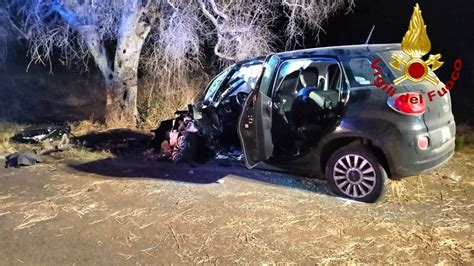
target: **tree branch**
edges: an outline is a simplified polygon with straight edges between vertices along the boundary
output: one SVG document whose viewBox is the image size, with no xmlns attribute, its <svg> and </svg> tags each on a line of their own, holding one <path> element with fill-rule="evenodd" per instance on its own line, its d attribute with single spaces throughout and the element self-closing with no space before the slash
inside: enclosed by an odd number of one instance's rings
<svg viewBox="0 0 474 266">
<path fill-rule="evenodd" d="M 216 30 L 217 39 L 217 43 L 214 47 L 214 54 L 224 59 L 230 60 L 234 62 L 235 58 L 224 54 L 219 51 L 221 45 L 223 41 L 223 34 L 221 31 L 221 26 L 217 18 L 214 17 L 207 9 L 206 4 L 203 0 L 199 0 L 202 12 L 214 25 Z M 216 3 L 212 0 L 208 0 L 211 2 L 211 7 L 213 3 L 214 7 Z M 225 20 L 228 16 L 223 16 L 221 15 Z M 216 7 L 214 11 L 216 11 L 218 7 Z M 222 13 L 218 11 L 216 14 Z"/>
<path fill-rule="evenodd" d="M 28 38 L 24 32 L 14 23 L 10 17 L 10 16 L 7 11 L 3 10 L 5 9 L 0 9 L 0 18 L 2 17 L 6 20 L 13 30 L 13 31 L 21 36 L 21 38 L 28 39 Z M 5 24 L 7 24 L 6 21 Z"/>
</svg>

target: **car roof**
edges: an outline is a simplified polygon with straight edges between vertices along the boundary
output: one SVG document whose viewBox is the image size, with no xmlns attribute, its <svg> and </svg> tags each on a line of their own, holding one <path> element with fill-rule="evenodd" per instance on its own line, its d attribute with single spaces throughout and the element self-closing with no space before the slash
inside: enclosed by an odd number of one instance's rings
<svg viewBox="0 0 474 266">
<path fill-rule="evenodd" d="M 256 57 L 243 60 L 235 62 L 234 65 L 241 65 L 251 63 L 263 63 L 266 57 L 267 56 L 258 56 L 260 57 Z"/>
<path fill-rule="evenodd" d="M 391 44 L 372 44 L 350 45 L 325 47 L 313 48 L 300 50 L 288 51 L 275 54 L 282 59 L 286 59 L 304 57 L 316 56 L 320 55 L 333 56 L 339 57 L 346 56 L 352 54 L 370 53 L 386 51 L 393 50 L 401 50 L 401 44 L 397 43 L 393 43 Z"/>
</svg>

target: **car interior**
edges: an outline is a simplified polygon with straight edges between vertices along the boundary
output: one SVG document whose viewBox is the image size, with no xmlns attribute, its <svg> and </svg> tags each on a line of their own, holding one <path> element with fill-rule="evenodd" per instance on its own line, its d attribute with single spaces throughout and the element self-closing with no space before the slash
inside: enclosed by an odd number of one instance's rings
<svg viewBox="0 0 474 266">
<path fill-rule="evenodd" d="M 340 95 L 339 91 L 341 84 L 341 71 L 337 62 L 330 60 L 318 61 L 319 60 L 312 61 L 290 60 L 283 63 L 276 81 L 273 96 L 272 135 L 274 147 L 274 157 L 280 157 L 297 156 L 305 153 L 317 142 L 325 128 L 328 127 L 337 115 L 337 108 L 339 103 Z"/>
<path fill-rule="evenodd" d="M 239 116 L 246 99 L 255 87 L 255 83 L 262 68 L 262 61 L 253 61 L 239 66 L 233 67 L 229 70 L 225 70 L 216 78 L 210 84 L 204 98 L 199 109 L 202 115 L 198 122 L 200 130 L 209 136 L 215 136 L 219 135 L 219 141 L 222 146 L 239 146 L 240 142 L 237 133 L 236 127 Z M 216 85 L 213 83 L 219 83 Z"/>
</svg>

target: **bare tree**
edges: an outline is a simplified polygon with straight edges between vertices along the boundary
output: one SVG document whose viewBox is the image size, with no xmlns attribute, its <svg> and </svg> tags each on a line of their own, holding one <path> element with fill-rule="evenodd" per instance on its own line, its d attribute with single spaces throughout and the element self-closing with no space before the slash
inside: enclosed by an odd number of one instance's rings
<svg viewBox="0 0 474 266">
<path fill-rule="evenodd" d="M 7 7 L 11 16 L 15 19 L 26 37 L 29 45 L 29 54 L 34 63 L 51 64 L 51 58 L 54 50 L 58 50 L 62 61 L 67 65 L 78 62 L 85 62 L 91 55 L 104 78 L 107 98 L 106 103 L 107 121 L 118 121 L 135 124 L 137 113 L 136 103 L 138 66 L 141 51 L 157 13 L 153 11 L 156 7 L 155 2 L 146 2 L 139 0 L 106 1 L 84 0 L 39 0 L 23 1 L 7 1 Z M 106 44 L 107 40 L 116 42 L 113 60 L 109 59 Z"/>
<path fill-rule="evenodd" d="M 138 71 L 141 66 L 145 72 L 155 76 L 161 87 L 166 86 L 175 87 L 177 81 L 188 81 L 201 67 L 203 59 L 202 53 L 204 45 L 213 44 L 215 55 L 224 62 L 232 62 L 271 52 L 278 37 L 271 32 L 270 28 L 277 17 L 287 16 L 286 34 L 287 46 L 301 39 L 304 29 L 309 27 L 319 31 L 323 20 L 336 10 L 353 6 L 353 0 L 289 0 L 277 1 L 203 0 L 9 0 L 0 0 L 0 25 L 11 24 L 28 42 L 28 52 L 32 63 L 40 63 L 51 66 L 51 56 L 59 56 L 63 64 L 70 65 L 83 62 L 86 68 L 89 57 L 93 59 L 103 76 L 106 90 L 106 121 L 135 125 L 138 113 L 137 109 Z M 0 26 L 0 43 L 6 31 Z M 0 48 L 0 61 L 3 55 Z"/>
</svg>

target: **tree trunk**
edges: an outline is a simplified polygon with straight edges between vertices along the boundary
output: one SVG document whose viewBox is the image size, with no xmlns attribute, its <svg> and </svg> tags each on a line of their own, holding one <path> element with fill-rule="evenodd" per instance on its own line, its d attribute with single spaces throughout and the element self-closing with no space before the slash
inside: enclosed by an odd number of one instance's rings
<svg viewBox="0 0 474 266">
<path fill-rule="evenodd" d="M 141 13 L 141 9 L 136 9 L 132 11 L 125 10 L 122 16 L 114 62 L 113 78 L 110 82 L 106 82 L 107 88 L 106 111 L 106 123 L 110 125 L 125 126 L 135 126 L 138 118 L 137 102 L 138 82 L 138 71 L 139 61 L 143 45 L 150 30 L 150 25 L 144 22 L 140 21 Z"/>
<path fill-rule="evenodd" d="M 106 90 L 106 96 L 105 121 L 108 126 L 135 126 L 138 118 L 137 101 L 138 68 L 141 51 L 144 43 L 151 29 L 151 25 L 142 20 L 142 15 L 149 11 L 147 1 L 141 0 L 125 0 L 124 10 L 122 10 L 120 24 L 117 34 L 117 45 L 114 62 L 112 66 L 108 58 L 106 49 L 94 25 L 82 24 L 73 12 L 58 5 L 53 5 L 52 9 L 60 14 L 64 20 L 82 36 L 104 79 Z"/>
</svg>

